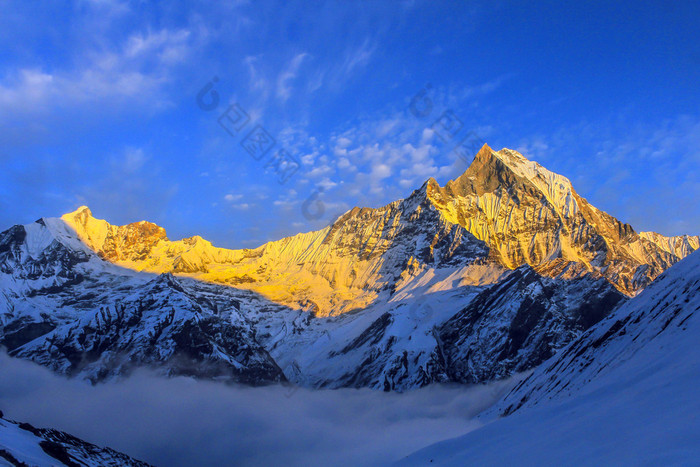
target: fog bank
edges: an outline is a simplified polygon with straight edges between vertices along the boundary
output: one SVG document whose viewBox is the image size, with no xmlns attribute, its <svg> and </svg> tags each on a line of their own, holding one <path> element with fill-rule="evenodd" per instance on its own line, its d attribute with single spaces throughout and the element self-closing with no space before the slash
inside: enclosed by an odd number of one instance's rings
<svg viewBox="0 0 700 467">
<path fill-rule="evenodd" d="M 164 379 L 143 371 L 121 382 L 91 386 L 81 381 L 65 379 L 40 366 L 0 354 L 0 408 L 7 418 L 30 422 L 36 426 L 61 429 L 96 444 L 109 446 L 142 460 L 162 466 L 221 465 L 306 465 L 330 461 L 337 465 L 382 464 L 394 461 L 420 448 L 441 440 L 467 433 L 480 425 L 474 416 L 497 400 L 511 386 L 510 381 L 477 386 L 434 386 L 402 394 L 350 389 L 314 391 L 276 386 L 257 388 L 233 386 L 184 378 Z"/>
</svg>

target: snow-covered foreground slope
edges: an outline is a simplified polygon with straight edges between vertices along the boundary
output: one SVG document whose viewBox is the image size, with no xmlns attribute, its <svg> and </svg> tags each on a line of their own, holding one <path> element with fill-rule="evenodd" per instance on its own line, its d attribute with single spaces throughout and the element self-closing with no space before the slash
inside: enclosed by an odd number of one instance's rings
<svg viewBox="0 0 700 467">
<path fill-rule="evenodd" d="M 497 406 L 499 412 L 508 415 L 462 437 L 442 442 L 420 451 L 403 461 L 402 465 L 424 465 L 429 462 L 439 465 L 500 464 L 516 463 L 520 465 L 590 465 L 613 464 L 638 465 L 697 465 L 700 454 L 700 401 L 697 390 L 700 384 L 700 253 L 694 253 L 664 273 L 640 295 L 628 302 L 530 375 L 508 394 Z"/>
<path fill-rule="evenodd" d="M 60 431 L 52 429 L 40 429 L 26 423 L 20 423 L 3 418 L 0 413 L 0 466 L 36 466 L 45 467 L 62 465 L 75 466 L 81 465 L 92 466 L 109 466 L 148 467 L 146 463 L 139 461 L 109 448 L 102 448 Z"/>
</svg>

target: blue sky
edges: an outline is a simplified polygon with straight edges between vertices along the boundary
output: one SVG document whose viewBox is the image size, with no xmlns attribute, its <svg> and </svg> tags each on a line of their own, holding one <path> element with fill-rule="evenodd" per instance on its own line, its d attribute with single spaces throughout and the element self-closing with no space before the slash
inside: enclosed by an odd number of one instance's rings
<svg viewBox="0 0 700 467">
<path fill-rule="evenodd" d="M 700 35 L 698 2 L 436 2 L 432 1 L 244 2 L 169 2 L 157 3 L 84 0 L 46 3 L 41 9 L 28 2 L 3 2 L 0 25 L 0 228 L 62 214 L 86 203 L 96 216 L 120 224 L 146 219 L 165 227 L 171 240 L 198 234 L 224 247 L 252 247 L 283 236 L 323 227 L 337 214 L 354 206 L 379 206 L 406 196 L 432 175 L 442 184 L 464 171 L 467 164 L 453 153 L 454 141 L 444 142 L 429 127 L 447 110 L 460 120 L 460 135 L 473 134 L 494 148 L 510 147 L 570 178 L 579 193 L 597 206 L 640 230 L 653 230 L 666 234 L 700 234 Z M 256 161 L 240 143 L 259 124 L 274 141 L 268 153 Z M 410 111 L 411 100 L 423 90 L 434 106 L 426 116 Z M 241 130 L 228 133 L 218 121 L 235 104 Z M 281 150 L 294 161 L 281 171 L 265 166 Z M 211 82 L 219 104 L 210 92 L 199 94 Z"/>
</svg>

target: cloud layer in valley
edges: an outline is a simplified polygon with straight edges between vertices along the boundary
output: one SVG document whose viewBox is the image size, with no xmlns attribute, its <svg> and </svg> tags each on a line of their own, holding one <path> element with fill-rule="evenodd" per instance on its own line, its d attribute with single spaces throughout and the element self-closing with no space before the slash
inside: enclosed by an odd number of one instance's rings
<svg viewBox="0 0 700 467">
<path fill-rule="evenodd" d="M 0 407 L 8 418 L 30 422 L 36 426 L 58 428 L 94 443 L 108 446 L 157 465 L 315 465 L 331 461 L 336 465 L 364 465 L 391 462 L 432 443 L 466 433 L 481 425 L 473 417 L 491 404 L 507 390 L 509 382 L 471 387 L 430 387 L 404 394 L 386 393 L 367 390 L 312 391 L 274 386 L 255 388 L 231 386 L 182 378 L 162 379 L 145 372 L 139 373 L 121 382 L 90 386 L 81 381 L 64 379 L 33 363 L 14 359 L 0 354 Z"/>
</svg>

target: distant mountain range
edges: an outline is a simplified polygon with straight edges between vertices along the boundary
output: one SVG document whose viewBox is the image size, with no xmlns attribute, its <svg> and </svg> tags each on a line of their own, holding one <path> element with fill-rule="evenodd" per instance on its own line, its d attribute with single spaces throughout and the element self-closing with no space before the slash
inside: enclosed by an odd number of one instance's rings
<svg viewBox="0 0 700 467">
<path fill-rule="evenodd" d="M 698 236 L 669 237 L 636 230 L 593 206 L 575 192 L 569 180 L 506 148 L 497 152 L 484 145 L 465 174 L 442 187 L 432 178 L 404 199 L 376 209 L 355 208 L 342 215 L 329 227 L 243 250 L 217 248 L 199 236 L 171 242 L 162 227 L 144 221 L 118 227 L 93 217 L 87 206 L 58 218 L 42 218 L 31 224 L 14 226 L 0 235 L 0 342 L 13 356 L 32 360 L 63 374 L 87 378 L 95 382 L 126 375 L 135 367 L 146 366 L 167 375 L 186 375 L 255 385 L 282 382 L 316 388 L 361 387 L 401 391 L 437 382 L 484 382 L 536 367 L 640 292 L 664 271 L 700 247 Z"/>
</svg>

